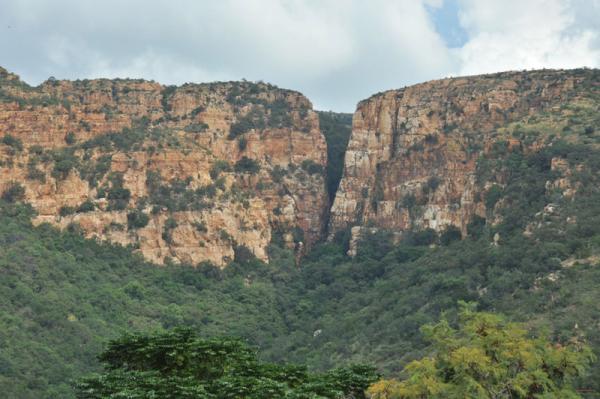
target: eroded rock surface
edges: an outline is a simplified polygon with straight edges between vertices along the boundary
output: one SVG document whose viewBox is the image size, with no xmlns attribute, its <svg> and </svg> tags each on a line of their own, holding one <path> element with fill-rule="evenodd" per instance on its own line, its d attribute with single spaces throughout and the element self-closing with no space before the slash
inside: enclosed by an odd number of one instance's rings
<svg viewBox="0 0 600 399">
<path fill-rule="evenodd" d="M 381 93 L 359 103 L 353 119 L 353 130 L 345 156 L 344 173 L 332 207 L 329 228 L 330 235 L 349 226 L 367 225 L 399 231 L 430 228 L 440 232 L 450 226 L 457 226 L 465 235 L 468 224 L 475 215 L 486 217 L 485 196 L 492 187 L 488 177 L 496 172 L 492 169 L 485 171 L 480 170 L 486 159 L 495 159 L 498 152 L 516 149 L 527 152 L 548 144 L 550 136 L 567 128 L 569 116 L 579 108 L 592 112 L 598 110 L 598 70 L 561 71 L 543 70 L 530 72 L 514 72 L 439 80 Z M 502 185 L 503 176 L 494 176 L 494 181 Z"/>
<path fill-rule="evenodd" d="M 236 248 L 245 247 L 261 260 L 268 261 L 267 248 L 275 234 L 286 238 L 289 247 L 308 247 L 322 237 L 328 200 L 323 172 L 327 161 L 326 145 L 311 103 L 299 93 L 261 83 L 231 82 L 174 87 L 141 80 L 123 80 L 47 81 L 35 89 L 22 82 L 17 77 L 0 68 L 0 136 L 3 140 L 1 147 L 0 192 L 17 182 L 25 187 L 25 198 L 38 212 L 36 223 L 47 222 L 61 227 L 76 226 L 87 236 L 134 246 L 148 259 L 162 264 L 167 259 L 194 264 L 207 260 L 221 267 L 234 258 Z"/>
</svg>

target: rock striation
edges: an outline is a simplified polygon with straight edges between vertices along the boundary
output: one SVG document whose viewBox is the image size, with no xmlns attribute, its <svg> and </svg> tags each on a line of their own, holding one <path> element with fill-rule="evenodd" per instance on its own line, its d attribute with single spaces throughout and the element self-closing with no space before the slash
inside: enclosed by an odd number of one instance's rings
<svg viewBox="0 0 600 399">
<path fill-rule="evenodd" d="M 262 83 L 236 82 L 166 86 L 143 80 L 106 80 L 62 81 L 51 79 L 36 87 L 30 87 L 15 75 L 0 68 L 0 192 L 17 183 L 25 188 L 25 198 L 38 212 L 35 222 L 80 229 L 86 236 L 133 246 L 148 260 L 161 264 L 169 260 L 194 264 L 205 261 L 224 266 L 238 254 L 251 253 L 261 260 L 268 261 L 267 247 L 275 237 L 291 248 L 306 248 L 322 237 L 328 201 L 324 172 L 327 161 L 326 143 L 320 130 L 318 117 L 309 101 L 299 93 Z"/>
<path fill-rule="evenodd" d="M 469 224 L 478 218 L 492 224 L 500 221 L 501 193 L 508 176 L 496 161 L 515 151 L 524 155 L 553 144 L 553 137 L 582 144 L 595 143 L 600 101 L 600 74 L 598 70 L 548 70 L 506 73 L 438 80 L 377 94 L 358 104 L 343 164 L 343 173 L 331 207 L 326 185 L 337 187 L 337 179 L 327 182 L 327 146 L 316 111 L 302 94 L 263 83 L 229 82 L 167 86 L 144 80 L 103 79 L 76 81 L 49 80 L 35 88 L 0 67 L 0 192 L 6 193 L 19 186 L 24 190 L 24 199 L 38 211 L 34 222 L 78 230 L 89 237 L 132 246 L 151 262 L 196 264 L 207 261 L 222 267 L 232 260 L 254 256 L 268 262 L 268 246 L 273 242 L 295 250 L 297 260 L 318 240 L 344 231 L 350 239 L 350 253 L 355 253 L 363 231 L 391 230 L 396 241 L 404 232 L 431 229 L 439 233 L 454 229 L 454 234 L 467 234 Z M 547 190 L 572 198 L 579 188 L 570 178 L 578 168 L 559 156 L 548 163 L 557 179 L 546 182 Z M 332 137 L 346 137 L 324 122 Z M 339 166 L 339 147 L 334 162 Z"/>
<path fill-rule="evenodd" d="M 566 71 L 543 70 L 528 72 L 511 72 L 469 77 L 438 80 L 377 94 L 359 103 L 353 118 L 352 133 L 345 156 L 343 175 L 330 213 L 329 236 L 351 226 L 372 226 L 397 231 L 432 229 L 439 232 L 455 225 L 464 235 L 474 216 L 490 217 L 485 201 L 486 195 L 493 186 L 480 170 L 487 159 L 493 159 L 501 152 L 517 148 L 526 152 L 547 144 L 549 136 L 566 131 L 569 118 L 577 107 L 593 112 L 598 111 L 599 75 L 597 70 L 582 70 Z M 502 183 L 503 176 L 495 176 L 493 180 Z M 353 237 L 359 229 L 353 228 Z"/>
</svg>

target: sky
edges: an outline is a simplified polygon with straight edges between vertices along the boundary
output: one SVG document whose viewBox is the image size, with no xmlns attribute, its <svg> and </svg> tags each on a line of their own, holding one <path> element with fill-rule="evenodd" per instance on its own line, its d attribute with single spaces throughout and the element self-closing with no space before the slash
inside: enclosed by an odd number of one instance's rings
<svg viewBox="0 0 600 399">
<path fill-rule="evenodd" d="M 61 79 L 78 79 L 103 77 L 142 78 L 166 84 L 237 80 L 261 80 L 304 93 L 317 109 L 353 113 L 357 102 L 377 92 L 439 78 L 512 70 L 553 68 L 600 67 L 600 0 L 101 0 L 0 0 L 0 65 L 35 86 L 51 76 Z"/>
</svg>

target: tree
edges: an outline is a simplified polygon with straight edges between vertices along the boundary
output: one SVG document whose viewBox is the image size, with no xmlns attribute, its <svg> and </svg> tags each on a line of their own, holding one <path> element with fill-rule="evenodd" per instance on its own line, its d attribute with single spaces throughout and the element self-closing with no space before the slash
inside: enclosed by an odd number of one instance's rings
<svg viewBox="0 0 600 399">
<path fill-rule="evenodd" d="M 438 324 L 423 326 L 422 331 L 433 344 L 434 355 L 408 363 L 404 370 L 407 378 L 400 382 L 383 380 L 371 386 L 369 391 L 373 399 L 446 398 L 488 398 L 492 399 L 509 398 L 580 398 L 572 386 L 573 379 L 583 374 L 594 357 L 589 348 L 575 341 L 567 345 L 552 344 L 544 338 L 531 336 L 523 324 L 507 322 L 503 317 L 491 313 L 475 312 L 473 305 L 462 302 L 459 314 L 459 327 L 455 330 L 444 317 Z"/>
<path fill-rule="evenodd" d="M 20 183 L 16 182 L 11 182 L 9 186 L 3 191 L 1 198 L 5 201 L 12 203 L 21 200 L 25 197 L 25 189 Z"/>
<path fill-rule="evenodd" d="M 372 367 L 358 365 L 337 369 L 321 374 L 311 374 L 302 366 L 268 364 L 259 362 L 255 351 L 237 339 L 202 339 L 192 329 L 176 329 L 169 332 L 157 333 L 153 335 L 126 335 L 109 343 L 108 349 L 98 357 L 105 366 L 104 373 L 83 379 L 77 385 L 77 396 L 82 399 L 109 398 L 193 398 L 197 399 L 246 398 L 251 399 L 300 398 L 365 398 L 365 389 L 378 378 Z"/>
</svg>

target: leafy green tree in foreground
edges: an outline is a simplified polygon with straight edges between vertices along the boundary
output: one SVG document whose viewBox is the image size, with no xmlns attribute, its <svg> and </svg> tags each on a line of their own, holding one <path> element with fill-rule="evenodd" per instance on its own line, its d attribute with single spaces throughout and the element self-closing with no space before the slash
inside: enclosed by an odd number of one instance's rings
<svg viewBox="0 0 600 399">
<path fill-rule="evenodd" d="M 254 351 L 237 339 L 200 339 L 191 329 L 177 329 L 172 331 L 149 335 L 128 335 L 109 343 L 108 349 L 98 357 L 105 366 L 105 373 L 83 379 L 77 384 L 78 397 L 87 399 L 96 398 L 122 398 L 135 399 L 139 398 L 216 399 L 240 398 L 255 399 L 284 398 L 304 399 L 331 398 L 365 398 L 365 389 L 378 378 L 373 368 L 359 365 L 336 369 L 324 374 L 312 374 L 300 366 L 268 364 L 259 362 Z"/>
<path fill-rule="evenodd" d="M 435 355 L 409 363 L 404 370 L 407 376 L 404 381 L 382 380 L 371 386 L 369 392 L 373 399 L 430 398 L 495 398 L 536 398 L 553 399 L 580 398 L 570 383 L 574 378 L 583 374 L 594 357 L 589 348 L 574 341 L 566 346 L 552 344 L 542 337 L 531 338 L 522 324 L 507 322 L 500 316 L 491 313 L 475 312 L 470 304 L 461 303 L 458 329 L 453 329 L 445 318 L 436 324 L 423 326 L 422 331 L 433 344 Z"/>
</svg>

